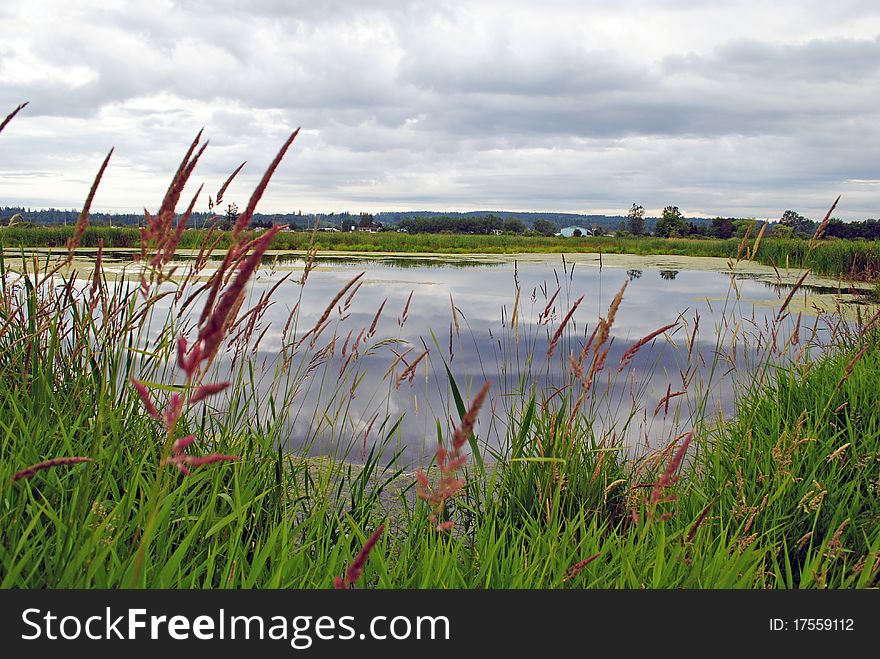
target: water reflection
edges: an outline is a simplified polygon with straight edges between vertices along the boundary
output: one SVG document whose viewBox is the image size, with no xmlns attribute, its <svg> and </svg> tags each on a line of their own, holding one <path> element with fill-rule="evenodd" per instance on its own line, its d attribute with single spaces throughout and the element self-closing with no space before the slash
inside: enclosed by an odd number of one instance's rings
<svg viewBox="0 0 880 659">
<path fill-rule="evenodd" d="M 596 441 L 606 434 L 621 438 L 636 452 L 693 428 L 696 418 L 714 419 L 732 413 L 734 384 L 753 376 L 755 359 L 764 352 L 791 357 L 827 333 L 824 326 L 789 318 L 776 328 L 777 307 L 766 304 L 779 293 L 760 280 L 742 279 L 732 288 L 730 275 L 718 272 L 654 269 L 660 276 L 643 277 L 643 268 L 601 267 L 597 262 L 571 259 L 552 261 L 382 256 L 323 257 L 303 288 L 297 283 L 306 264 L 301 254 L 268 256 L 241 310 L 243 315 L 274 285 L 273 303 L 249 330 L 250 344 L 233 346 L 218 363 L 218 377 L 226 377 L 236 348 L 255 355 L 254 383 L 261 408 L 247 412 L 260 423 L 271 405 L 290 414 L 280 438 L 289 450 L 360 459 L 373 444 L 387 438 L 386 459 L 398 450 L 407 464 L 424 464 L 435 450 L 438 436 L 459 420 L 446 368 L 466 400 L 487 380 L 492 380 L 491 401 L 479 419 L 478 433 L 487 448 L 503 450 L 509 418 L 515 418 L 533 392 L 539 403 L 578 399 L 584 387 L 572 374 L 573 366 L 623 283 L 628 286 L 611 328 L 607 361 L 585 400 Z M 621 358 L 639 339 L 672 322 L 675 326 L 640 349 L 633 359 L 621 367 Z M 583 295 L 550 359 L 546 350 L 561 321 Z M 328 302 L 358 273 L 363 272 L 359 286 L 328 309 Z M 317 337 L 307 334 L 328 310 L 332 323 Z M 171 297 L 157 303 L 157 319 L 171 303 Z"/>
<path fill-rule="evenodd" d="M 365 263 L 367 257 L 370 267 L 387 267 L 403 269 L 410 268 L 462 268 L 483 267 L 487 268 L 500 267 L 501 264 L 495 261 L 489 261 L 472 256 L 461 256 L 453 258 L 445 257 L 387 255 L 380 255 L 365 257 L 361 255 L 331 255 L 325 254 L 315 258 L 319 264 L 356 265 Z M 297 267 L 303 267 L 307 258 L 297 254 L 281 253 L 268 255 L 265 261 L 283 265 Z"/>
<path fill-rule="evenodd" d="M 500 262 L 475 255 L 462 255 L 451 257 L 424 255 L 407 256 L 396 254 L 367 255 L 347 253 L 336 254 L 324 253 L 315 258 L 320 265 L 355 265 L 367 262 L 371 267 L 414 268 L 471 268 L 476 266 L 487 268 L 500 267 Z M 269 266 L 292 268 L 303 268 L 309 259 L 306 254 L 295 252 L 269 252 L 263 260 Z M 130 263 L 138 252 L 134 250 L 106 249 L 102 253 L 102 258 L 105 262 L 122 263 Z M 199 257 L 198 252 L 181 250 L 176 253 L 171 266 L 193 263 Z M 96 259 L 98 251 L 96 248 L 78 248 L 76 253 L 79 258 Z M 223 253 L 218 251 L 211 254 L 208 258 L 208 262 L 218 264 L 223 260 Z M 44 251 L 51 256 L 62 254 L 62 250 L 53 249 Z"/>
<path fill-rule="evenodd" d="M 765 305 L 768 290 L 764 282 L 744 281 L 734 290 L 727 274 L 677 270 L 675 277 L 644 278 L 640 269 L 574 267 L 574 263 L 479 263 L 458 267 L 353 259 L 323 263 L 323 269 L 312 273 L 300 301 L 299 327 L 311 328 L 336 292 L 358 272 L 365 272 L 355 303 L 339 317 L 324 343 L 345 344 L 365 328 L 375 325 L 375 339 L 363 345 L 356 370 L 347 375 L 342 367 L 348 357 L 340 348 L 325 357 L 328 377 L 342 377 L 329 387 L 313 386 L 297 398 L 303 412 L 292 421 L 288 438 L 293 451 L 307 444 L 313 453 L 331 453 L 346 448 L 375 442 L 382 434 L 365 430 L 375 416 L 400 422 L 397 445 L 408 462 L 424 462 L 436 448 L 438 420 L 443 429 L 458 420 L 446 373 L 447 367 L 465 398 L 486 380 L 492 380 L 492 407 L 480 417 L 480 438 L 496 450 L 504 446 L 507 418 L 515 417 L 534 387 L 539 401 L 560 392 L 578 398 L 581 384 L 571 379 L 571 358 L 577 357 L 624 281 L 630 282 L 612 327 L 606 367 L 594 384 L 587 405 L 596 418 L 594 439 L 614 433 L 634 448 L 655 445 L 691 427 L 706 405 L 714 415 L 732 413 L 734 383 L 748 378 L 759 353 L 769 350 L 776 308 Z M 277 329 L 286 319 L 294 290 L 281 291 L 275 310 L 266 316 L 268 332 L 260 348 L 271 366 L 278 358 L 281 336 Z M 640 350 L 619 373 L 620 358 L 634 343 L 657 328 L 675 322 L 679 325 Z M 584 296 L 551 360 L 546 357 L 548 345 L 560 322 L 578 297 Z M 799 333 L 798 348 L 807 338 L 810 328 L 806 322 L 796 329 L 787 326 L 776 331 L 777 353 L 789 332 Z M 325 432 L 316 432 L 312 409 L 325 409 L 329 400 L 333 411 L 345 409 L 345 416 L 325 413 Z M 403 383 L 396 379 L 426 349 L 429 353 Z M 555 290 L 559 290 L 545 325 L 538 322 Z M 265 272 L 257 290 L 268 286 L 273 276 Z M 403 307 L 412 293 L 407 321 L 402 322 Z M 384 303 L 382 315 L 376 320 L 375 312 Z"/>
</svg>

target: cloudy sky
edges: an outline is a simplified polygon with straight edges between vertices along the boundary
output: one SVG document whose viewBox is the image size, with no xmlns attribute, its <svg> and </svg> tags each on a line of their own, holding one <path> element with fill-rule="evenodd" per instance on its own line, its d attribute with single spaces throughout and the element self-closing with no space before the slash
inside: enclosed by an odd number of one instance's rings
<svg viewBox="0 0 880 659">
<path fill-rule="evenodd" d="M 186 146 L 202 125 L 211 143 L 194 177 L 212 194 L 242 160 L 249 162 L 226 196 L 243 206 L 252 186 L 292 128 L 303 129 L 260 205 L 261 211 L 468 210 L 541 210 L 622 214 L 636 201 L 653 214 L 667 204 L 678 205 L 686 215 L 776 217 L 789 208 L 820 218 L 838 193 L 843 195 L 837 216 L 851 220 L 880 216 L 880 5 L 876 0 L 723 1 L 685 0 L 585 0 L 414 2 L 391 0 L 189 0 L 148 2 L 4 0 L 0 5 L 0 118 L 24 100 L 31 103 L 0 136 L 0 205 L 79 208 L 104 154 L 117 148 L 94 205 L 101 210 L 154 210 Z"/>
</svg>

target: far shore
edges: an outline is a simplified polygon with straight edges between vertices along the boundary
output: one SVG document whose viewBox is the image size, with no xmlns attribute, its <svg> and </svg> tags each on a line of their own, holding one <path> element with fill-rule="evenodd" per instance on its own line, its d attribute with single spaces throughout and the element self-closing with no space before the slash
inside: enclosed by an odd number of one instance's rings
<svg viewBox="0 0 880 659">
<path fill-rule="evenodd" d="M 803 275 L 804 268 L 777 269 L 754 261 L 745 260 L 735 261 L 722 257 L 656 254 L 650 255 L 589 252 L 454 253 L 438 252 L 407 252 L 340 250 L 318 250 L 316 258 L 320 260 L 424 260 L 439 263 L 457 263 L 490 264 L 535 263 L 542 264 L 567 262 L 589 267 L 636 268 L 646 270 L 678 270 L 734 273 L 770 283 L 793 284 Z M 841 292 L 871 289 L 872 283 L 846 280 L 811 273 L 804 281 L 804 285 L 827 288 L 839 288 Z M 93 263 L 90 257 L 97 253 L 97 247 L 80 247 L 75 250 L 74 270 Z M 119 264 L 121 260 L 113 258 L 112 253 L 137 254 L 140 248 L 114 248 L 105 249 L 104 262 Z M 265 259 L 277 256 L 309 257 L 309 250 L 267 250 Z M 25 252 L 55 254 L 67 253 L 64 248 L 54 247 L 23 248 Z M 176 252 L 177 257 L 194 257 L 199 254 L 199 249 L 181 249 Z M 301 264 L 276 263 L 276 269 L 284 271 L 301 269 Z M 213 255 L 222 255 L 224 250 L 217 249 Z"/>
<path fill-rule="evenodd" d="M 734 273 L 737 278 L 746 278 L 786 287 L 796 284 L 805 271 L 798 268 L 778 269 L 749 260 L 734 261 L 726 258 L 701 256 L 586 253 L 550 253 L 542 252 L 498 254 L 472 253 L 391 252 L 340 250 L 318 250 L 315 272 L 323 269 L 321 262 L 352 260 L 364 262 L 390 260 L 424 261 L 436 264 L 451 263 L 480 265 L 485 264 L 561 264 L 563 259 L 576 267 L 628 269 L 655 271 L 671 270 Z M 849 281 L 810 273 L 802 283 L 808 294 L 795 296 L 788 305 L 790 312 L 812 314 L 818 309 L 824 312 L 835 311 L 847 317 L 858 315 L 857 308 L 866 302 L 866 294 L 872 287 L 871 283 Z M 134 278 L 129 266 L 136 264 L 115 255 L 140 253 L 139 248 L 111 248 L 104 251 L 104 267 L 107 272 L 115 272 Z M 73 263 L 62 271 L 82 274 L 93 268 L 96 247 L 76 248 Z M 290 256 L 305 260 L 310 252 L 303 250 L 268 250 L 265 258 Z M 283 273 L 302 270 L 302 261 L 281 261 L 273 264 L 273 271 Z M 59 254 L 67 252 L 64 248 L 35 247 L 23 249 L 26 253 Z M 187 257 L 195 257 L 200 251 L 191 249 L 178 249 L 176 256 L 184 258 L 178 262 L 185 265 Z M 767 299 L 754 301 L 761 306 L 779 306 L 782 301 L 776 296 L 768 294 Z M 199 279 L 205 279 L 210 273 L 209 267 Z M 224 253 L 217 249 L 215 255 Z"/>
</svg>

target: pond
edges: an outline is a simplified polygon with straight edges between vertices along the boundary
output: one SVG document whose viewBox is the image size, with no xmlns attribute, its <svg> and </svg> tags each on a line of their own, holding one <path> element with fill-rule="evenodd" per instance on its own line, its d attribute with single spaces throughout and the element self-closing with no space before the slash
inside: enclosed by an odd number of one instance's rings
<svg viewBox="0 0 880 659">
<path fill-rule="evenodd" d="M 733 410 L 734 387 L 749 380 L 763 361 L 798 358 L 827 339 L 831 320 L 820 312 L 847 298 L 847 291 L 834 281 L 811 278 L 791 298 L 782 317 L 779 310 L 801 272 L 782 273 L 751 263 L 730 264 L 723 259 L 584 255 L 455 256 L 325 255 L 318 258 L 303 287 L 299 282 L 306 262 L 302 254 L 268 254 L 240 314 L 244 314 L 273 286 L 272 302 L 247 331 L 247 355 L 254 355 L 253 395 L 242 422 L 264 419 L 269 408 L 287 413 L 281 440 L 291 451 L 361 461 L 372 447 L 381 445 L 384 461 L 395 455 L 405 464 L 424 464 L 458 420 L 450 377 L 466 402 L 487 381 L 491 381 L 490 402 L 481 412 L 476 430 L 485 454 L 505 448 L 509 419 L 518 419 L 533 393 L 540 408 L 581 397 L 592 421 L 592 441 L 615 440 L 634 453 L 664 444 L 680 433 L 697 428 L 703 431 Z M 607 359 L 588 389 L 573 374 L 581 351 L 624 283 L 626 288 L 610 329 Z M 105 253 L 105 270 L 109 273 L 129 268 L 131 253 Z M 631 361 L 621 365 L 623 354 L 643 337 L 668 324 L 673 326 L 639 349 Z M 230 365 L 244 363 L 232 348 L 218 361 L 216 378 L 229 378 Z M 577 299 L 578 303 L 549 357 L 548 346 Z M 330 323 L 319 336 L 307 334 L 327 310 Z M 359 278 L 330 309 L 327 304 L 359 274 Z M 190 308 L 188 336 L 195 337 L 194 317 L 198 302 Z"/>
</svg>

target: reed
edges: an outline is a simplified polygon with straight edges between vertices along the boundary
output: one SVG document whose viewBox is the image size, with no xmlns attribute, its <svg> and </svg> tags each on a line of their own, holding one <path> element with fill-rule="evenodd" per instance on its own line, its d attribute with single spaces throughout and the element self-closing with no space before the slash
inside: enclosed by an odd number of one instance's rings
<svg viewBox="0 0 880 659">
<path fill-rule="evenodd" d="M 435 336 L 413 344 L 383 333 L 387 324 L 398 329 L 420 310 L 416 294 L 354 314 L 359 277 L 348 283 L 307 323 L 301 314 L 303 289 L 323 274 L 306 264 L 302 279 L 264 280 L 268 249 L 294 237 L 273 231 L 257 236 L 186 229 L 170 243 L 149 234 L 135 278 L 90 266 L 83 277 L 60 267 L 49 258 L 11 253 L 19 227 L 2 229 L 0 260 L 0 528 L 0 587 L 311 588 L 345 587 L 450 588 L 863 588 L 880 586 L 880 506 L 878 492 L 880 335 L 873 310 L 855 325 L 834 317 L 794 318 L 787 308 L 760 324 L 736 313 L 734 284 L 719 309 L 712 349 L 701 346 L 696 327 L 710 327 L 712 319 L 680 316 L 640 339 L 625 339 L 617 313 L 627 305 L 624 286 L 592 328 L 575 327 L 574 308 L 594 292 L 577 290 L 569 262 L 556 283 L 530 295 L 517 281 L 501 320 L 493 354 L 500 377 L 489 386 L 476 361 L 466 364 L 453 351 L 469 340 L 468 310 L 451 302 L 450 347 Z M 416 472 L 400 458 L 400 399 L 418 404 L 421 386 L 441 391 L 444 409 L 421 408 L 436 426 L 435 458 Z M 200 139 L 191 145 L 152 221 L 174 235 L 193 205 L 188 201 L 178 214 L 182 176 L 195 177 Z M 629 365 L 651 361 L 662 335 L 681 362 L 656 394 L 633 376 Z M 738 375 L 735 414 L 721 419 L 709 408 L 707 392 L 727 370 Z M 650 447 L 625 441 L 652 413 L 670 418 L 669 438 Z M 266 349 L 267 310 L 286 289 L 287 318 L 271 349 Z M 823 241 L 800 256 L 816 272 L 822 259 L 849 258 L 846 245 Z M 80 241 L 110 248 L 124 230 L 86 227 Z M 795 254 L 765 234 L 751 249 L 759 260 Z M 364 371 L 379 366 L 385 389 L 362 387 Z M 183 264 L 169 258 L 191 240 L 200 257 Z M 75 227 L 55 232 L 62 261 Z M 376 234 L 331 243 L 378 246 Z M 435 236 L 428 238 L 456 248 L 483 243 Z M 727 257 L 735 255 L 739 240 L 721 244 Z M 285 443 L 293 433 L 303 441 L 295 453 Z M 313 231 L 311 249 L 331 245 Z M 621 356 L 618 369 L 603 368 L 610 355 Z M 402 245 L 423 245 L 412 237 L 395 237 Z M 221 274 L 205 271 L 212 257 Z M 501 235 L 498 247 L 518 245 Z M 652 238 L 632 248 L 652 249 Z M 353 411 L 358 397 L 367 412 Z"/>
</svg>

